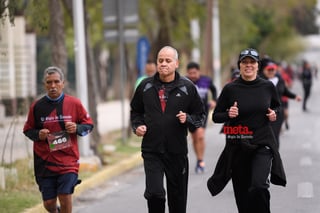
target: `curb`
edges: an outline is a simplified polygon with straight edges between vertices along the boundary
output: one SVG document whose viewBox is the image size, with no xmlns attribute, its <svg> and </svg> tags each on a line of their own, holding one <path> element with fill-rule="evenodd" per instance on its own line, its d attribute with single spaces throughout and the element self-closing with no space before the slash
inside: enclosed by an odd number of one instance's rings
<svg viewBox="0 0 320 213">
<path fill-rule="evenodd" d="M 73 199 L 89 189 L 97 186 L 108 180 L 129 170 L 142 164 L 142 161 L 141 152 L 139 152 L 134 154 L 130 157 L 121 161 L 120 162 L 110 166 L 108 166 L 90 177 L 87 179 L 83 180 L 81 184 L 76 187 L 74 192 L 73 195 Z M 25 213 L 45 213 L 47 212 L 44 208 L 42 203 L 30 208 L 22 212 Z"/>
</svg>

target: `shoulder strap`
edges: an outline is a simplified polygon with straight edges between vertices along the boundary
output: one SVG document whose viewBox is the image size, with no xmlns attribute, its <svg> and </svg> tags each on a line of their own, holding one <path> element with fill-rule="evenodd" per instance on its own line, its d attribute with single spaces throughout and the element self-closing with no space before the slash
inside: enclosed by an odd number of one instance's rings
<svg viewBox="0 0 320 213">
<path fill-rule="evenodd" d="M 64 97 L 59 104 L 58 102 L 56 109 L 57 115 L 58 116 L 60 117 L 61 114 L 63 116 L 63 109 L 62 111 L 64 99 Z M 65 125 L 63 117 L 62 116 L 62 119 L 59 118 L 59 125 L 61 126 L 62 130 L 65 130 Z"/>
</svg>

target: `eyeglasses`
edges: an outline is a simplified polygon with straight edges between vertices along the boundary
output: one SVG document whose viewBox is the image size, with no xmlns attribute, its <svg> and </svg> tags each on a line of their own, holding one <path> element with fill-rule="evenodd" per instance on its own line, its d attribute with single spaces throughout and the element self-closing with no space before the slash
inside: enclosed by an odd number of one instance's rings
<svg viewBox="0 0 320 213">
<path fill-rule="evenodd" d="M 252 49 L 251 50 L 245 49 L 247 50 L 243 50 L 240 54 L 241 55 L 251 55 L 256 57 L 260 56 L 259 55 L 257 51 Z"/>
</svg>

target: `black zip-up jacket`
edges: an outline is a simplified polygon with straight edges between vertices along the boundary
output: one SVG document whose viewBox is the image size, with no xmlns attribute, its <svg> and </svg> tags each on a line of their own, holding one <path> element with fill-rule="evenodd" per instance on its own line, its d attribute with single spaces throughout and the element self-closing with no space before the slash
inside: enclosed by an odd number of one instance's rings
<svg viewBox="0 0 320 213">
<path fill-rule="evenodd" d="M 160 81 L 158 72 L 152 77 L 144 79 L 137 88 L 131 101 L 131 116 L 130 114 L 132 128 L 134 132 L 139 125 L 147 125 L 147 131 L 142 140 L 142 152 L 166 153 L 165 152 L 180 154 L 188 154 L 187 143 L 188 125 L 192 125 L 197 128 L 201 126 L 205 117 L 205 113 L 203 104 L 195 86 L 191 81 L 184 77 L 181 77 L 178 72 L 175 72 L 175 78 L 173 82 L 171 82 L 169 87 L 166 87 L 167 95 L 166 109 L 163 113 L 162 111 L 158 94 L 159 88 L 163 86 L 164 83 Z M 176 116 L 180 111 L 187 113 L 187 123 L 181 124 Z"/>
</svg>

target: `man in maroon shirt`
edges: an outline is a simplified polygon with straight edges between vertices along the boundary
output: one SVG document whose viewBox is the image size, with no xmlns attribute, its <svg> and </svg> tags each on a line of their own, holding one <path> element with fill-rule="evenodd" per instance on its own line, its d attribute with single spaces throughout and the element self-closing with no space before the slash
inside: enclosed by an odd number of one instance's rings
<svg viewBox="0 0 320 213">
<path fill-rule="evenodd" d="M 23 129 L 23 133 L 34 142 L 33 151 L 34 149 L 34 166 L 35 178 L 41 192 L 44 206 L 47 211 L 52 213 L 59 212 L 72 213 L 72 195 L 75 186 L 78 182 L 79 158 L 79 152 L 77 139 L 77 135 L 84 136 L 93 130 L 93 122 L 89 115 L 81 103 L 79 99 L 63 93 L 64 83 L 64 73 L 57 67 L 48 67 L 44 72 L 44 76 L 43 80 L 46 91 L 46 95 L 34 102 L 31 106 Z M 57 207 L 57 198 L 59 200 L 61 207 Z"/>
</svg>

